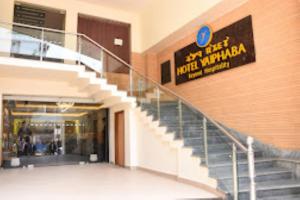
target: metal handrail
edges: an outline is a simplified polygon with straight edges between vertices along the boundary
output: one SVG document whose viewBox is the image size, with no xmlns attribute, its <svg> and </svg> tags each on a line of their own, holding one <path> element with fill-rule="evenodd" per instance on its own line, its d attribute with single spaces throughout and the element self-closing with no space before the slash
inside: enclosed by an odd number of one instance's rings
<svg viewBox="0 0 300 200">
<path fill-rule="evenodd" d="M 237 144 L 237 145 L 242 151 L 247 152 L 247 147 L 244 146 L 241 142 L 225 129 L 221 126 L 209 116 L 205 113 L 199 110 L 199 109 L 189 102 L 183 97 L 177 94 L 168 88 L 167 88 L 164 86 L 163 86 L 156 81 L 150 78 L 145 76 L 139 72 L 135 70 L 132 66 L 125 61 L 120 58 L 110 51 L 96 42 L 94 40 L 83 34 L 82 36 L 97 46 L 102 49 L 107 53 L 125 65 L 140 76 L 146 79 L 146 80 L 150 80 L 152 82 L 161 89 L 166 91 L 170 93 L 182 101 L 186 104 L 195 109 L 199 112 L 206 118 L 211 122 L 226 135 L 235 143 Z"/>
<path fill-rule="evenodd" d="M 170 93 L 183 102 L 194 109 L 195 109 L 199 112 L 207 119 L 212 123 L 221 131 L 233 141 L 242 151 L 247 152 L 247 147 L 246 147 L 235 137 L 229 132 L 221 126 L 218 123 L 205 113 L 201 111 L 195 106 L 186 99 L 183 97 L 177 94 L 173 91 L 168 88 L 167 88 L 156 81 L 148 77 L 147 77 L 134 69 L 132 65 L 128 64 L 127 62 L 120 58 L 116 55 L 89 37 L 84 34 L 78 33 L 70 33 L 62 30 L 58 30 L 49 28 L 40 27 L 29 25 L 22 24 L 13 22 L 13 23 L 4 22 L 0 21 L 0 24 L 14 25 L 24 27 L 35 29 L 43 30 L 61 33 L 74 35 L 86 38 L 89 41 L 95 45 L 114 58 L 136 73 L 143 78 L 149 81 L 150 81 L 162 90 L 166 91 Z"/>
</svg>

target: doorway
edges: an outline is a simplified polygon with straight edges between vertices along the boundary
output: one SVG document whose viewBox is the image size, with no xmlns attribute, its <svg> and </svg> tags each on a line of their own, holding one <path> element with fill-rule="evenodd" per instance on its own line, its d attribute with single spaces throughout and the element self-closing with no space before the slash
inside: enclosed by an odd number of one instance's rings
<svg viewBox="0 0 300 200">
<path fill-rule="evenodd" d="M 115 164 L 124 167 L 125 165 L 125 157 L 124 152 L 125 144 L 124 139 L 125 141 L 125 122 L 124 111 L 120 111 L 120 112 L 115 113 Z"/>
</svg>

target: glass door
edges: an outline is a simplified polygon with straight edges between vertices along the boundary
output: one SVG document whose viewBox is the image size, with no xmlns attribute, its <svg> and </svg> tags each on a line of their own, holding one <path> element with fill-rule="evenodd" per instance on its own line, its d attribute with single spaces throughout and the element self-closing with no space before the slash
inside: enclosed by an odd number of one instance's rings
<svg viewBox="0 0 300 200">
<path fill-rule="evenodd" d="M 19 167 L 33 164 L 37 166 L 48 165 L 77 164 L 80 162 L 102 162 L 105 158 L 105 152 L 106 146 L 107 128 L 106 124 L 107 116 L 107 111 L 101 107 L 101 104 L 88 104 L 64 102 L 41 102 L 19 101 L 5 100 L 3 103 L 4 107 L 3 112 L 4 119 L 3 128 L 3 151 L 4 167 Z"/>
</svg>

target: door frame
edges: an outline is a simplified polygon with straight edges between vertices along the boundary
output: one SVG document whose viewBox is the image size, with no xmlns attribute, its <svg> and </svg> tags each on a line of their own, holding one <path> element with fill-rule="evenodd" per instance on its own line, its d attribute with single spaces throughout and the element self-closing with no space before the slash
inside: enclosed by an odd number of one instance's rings
<svg viewBox="0 0 300 200">
<path fill-rule="evenodd" d="M 115 122 L 115 148 L 114 146 L 115 152 L 115 165 L 122 166 L 120 167 L 125 167 L 125 113 L 124 111 L 114 112 Z M 123 117 L 121 126 L 123 131 L 121 136 L 119 135 L 120 133 L 119 129 L 120 125 L 119 116 L 121 116 Z"/>
</svg>

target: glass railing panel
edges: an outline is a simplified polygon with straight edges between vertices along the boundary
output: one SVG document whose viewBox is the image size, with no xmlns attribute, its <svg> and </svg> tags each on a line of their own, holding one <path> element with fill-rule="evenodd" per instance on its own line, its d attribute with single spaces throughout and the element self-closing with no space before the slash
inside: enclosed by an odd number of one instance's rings
<svg viewBox="0 0 300 200">
<path fill-rule="evenodd" d="M 204 117 L 203 120 L 202 143 L 203 141 L 202 149 L 200 154 L 201 158 L 201 163 L 207 166 L 210 171 L 210 175 L 218 180 L 218 187 L 224 191 L 232 198 L 235 196 L 238 196 L 238 192 L 249 188 L 248 162 L 247 157 L 247 152 L 236 144 L 223 132 L 211 121 Z"/>
<path fill-rule="evenodd" d="M 81 35 L 78 35 L 77 38 L 77 51 L 79 54 L 80 55 L 79 60 L 80 63 L 86 66 L 90 69 L 100 73 L 101 74 L 105 73 L 105 69 L 103 67 L 103 55 L 104 57 L 103 51 L 100 47 L 85 37 Z"/>
<path fill-rule="evenodd" d="M 12 25 L 0 24 L 0 55 L 3 56 L 10 56 L 12 40 L 13 33 L 12 29 Z"/>
<path fill-rule="evenodd" d="M 157 105 L 158 109 L 158 118 L 160 121 L 160 125 L 169 127 L 167 129 L 168 134 L 169 133 L 174 133 L 175 135 L 175 139 L 182 139 L 183 137 L 183 121 L 182 119 L 183 115 L 182 102 L 180 102 L 178 98 L 168 92 L 163 90 L 160 88 L 156 90 L 156 92 L 159 98 L 158 99 Z"/>
<path fill-rule="evenodd" d="M 41 31 L 37 29 L 19 26 L 13 25 L 15 26 L 6 25 L 1 23 L 0 28 L 0 41 L 1 43 L 0 48 L 0 52 L 4 55 L 14 57 L 26 58 L 35 59 L 40 59 L 41 53 Z"/>
<path fill-rule="evenodd" d="M 40 59 L 41 55 L 41 30 L 32 28 L 17 26 L 13 26 L 12 34 L 11 55 L 14 57 L 21 57 L 33 59 Z"/>
<path fill-rule="evenodd" d="M 147 111 L 148 115 L 152 115 L 153 116 L 153 120 L 158 120 L 159 114 L 159 99 L 160 97 L 158 91 L 159 93 L 159 87 L 151 81 L 147 79 L 146 79 L 141 75 L 139 73 L 131 71 L 132 77 L 133 92 L 133 96 L 137 98 L 137 104 L 141 106 L 142 110 L 143 110 Z"/>
<path fill-rule="evenodd" d="M 132 82 L 130 75 L 130 71 L 127 65 L 121 62 L 113 56 L 105 52 L 103 53 L 102 62 L 102 67 L 103 65 L 102 73 L 102 77 L 106 78 L 108 83 L 111 84 L 117 85 L 119 90 L 125 91 L 130 95 L 131 86 Z"/>
<path fill-rule="evenodd" d="M 203 118 L 202 127 L 203 129 L 200 136 L 201 140 L 200 149 L 201 164 L 207 166 L 209 169 L 210 176 L 218 180 L 218 188 L 227 193 L 227 195 L 232 196 L 233 194 L 233 167 L 232 146 L 232 142 L 213 124 L 205 118 Z"/>
<path fill-rule="evenodd" d="M 56 32 L 45 30 L 43 30 L 42 35 L 42 50 L 43 60 L 46 61 L 64 62 L 64 60 L 71 60 L 76 61 L 76 52 L 68 49 L 64 47 L 65 39 L 65 35 L 64 33 Z"/>
</svg>

